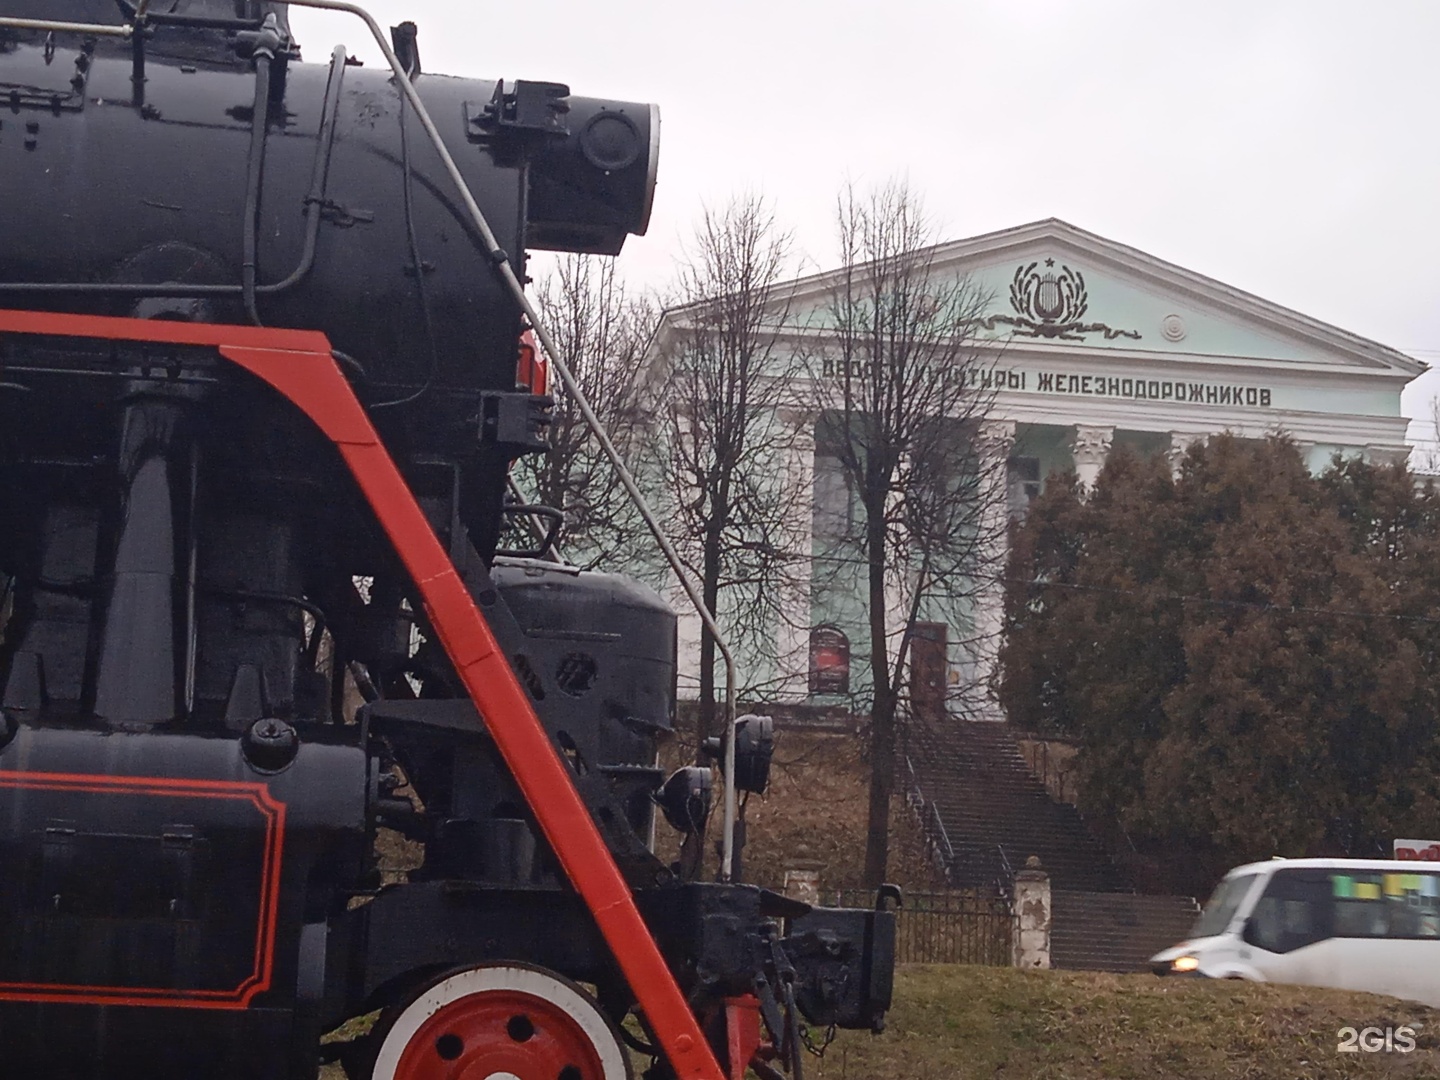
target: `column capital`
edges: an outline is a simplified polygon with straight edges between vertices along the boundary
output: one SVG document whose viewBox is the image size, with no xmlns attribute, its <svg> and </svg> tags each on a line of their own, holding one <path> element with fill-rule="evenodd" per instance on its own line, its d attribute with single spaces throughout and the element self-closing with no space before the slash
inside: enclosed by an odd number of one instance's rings
<svg viewBox="0 0 1440 1080">
<path fill-rule="evenodd" d="M 1178 479 L 1184 459 L 1190 448 L 1198 443 L 1204 443 L 1208 437 L 1204 434 L 1180 432 L 1169 432 L 1170 445 L 1165 454 L 1167 461 L 1170 466 L 1173 478 Z"/>
<path fill-rule="evenodd" d="M 812 430 L 819 413 L 815 409 L 806 407 L 799 407 L 792 405 L 782 405 L 776 408 L 775 413 L 780 422 L 788 427 L 800 430 Z"/>
<path fill-rule="evenodd" d="M 1077 479 L 1083 490 L 1088 491 L 1093 489 L 1110 450 L 1113 440 L 1114 428 L 1088 425 L 1075 425 L 1070 442 L 1072 458 Z"/>
<path fill-rule="evenodd" d="M 1115 428 L 1086 425 L 1075 425 L 1070 442 L 1070 449 L 1077 468 L 1083 465 L 1092 465 L 1097 469 L 1102 466 L 1112 446 Z"/>
<path fill-rule="evenodd" d="M 797 452 L 813 454 L 815 447 L 815 423 L 819 414 L 812 410 L 782 406 L 776 410 L 776 419 L 784 432 L 790 448 Z"/>
<path fill-rule="evenodd" d="M 977 447 L 983 459 L 1003 461 L 1008 458 L 1016 437 L 1017 426 L 1015 420 L 1003 419 L 984 419 L 978 424 Z"/>
<path fill-rule="evenodd" d="M 1407 463 L 1411 453 L 1411 447 L 1391 444 L 1367 444 L 1365 458 L 1370 462 L 1377 465 L 1394 465 Z"/>
</svg>

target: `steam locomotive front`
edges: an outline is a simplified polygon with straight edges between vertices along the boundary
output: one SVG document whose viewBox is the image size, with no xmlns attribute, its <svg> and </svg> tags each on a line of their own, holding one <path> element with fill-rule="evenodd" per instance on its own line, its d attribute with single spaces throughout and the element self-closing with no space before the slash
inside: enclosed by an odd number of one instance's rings
<svg viewBox="0 0 1440 1080">
<path fill-rule="evenodd" d="M 683 882 L 649 850 L 656 798 L 689 807 L 690 794 L 655 771 L 656 746 L 673 724 L 675 616 L 654 594 L 624 579 L 497 553 L 510 463 L 545 446 L 546 400 L 515 379 L 522 310 L 497 271 L 501 261 L 523 278 L 527 248 L 612 253 L 647 225 L 659 123 L 652 106 L 575 97 L 559 84 L 459 79 L 423 73 L 413 25 L 392 32 L 399 73 L 357 67 L 337 48 L 328 65 L 300 63 L 283 5 L 232 0 L 129 4 L 84 0 L 0 0 L 0 308 L 0 766 L 0 1048 L 9 1067 L 38 1076 L 269 1077 L 314 1077 L 322 1032 L 374 1008 L 387 1010 L 372 1037 L 337 1048 L 354 1076 L 428 1076 L 504 1052 L 513 1076 L 618 1077 L 630 1069 L 615 1028 L 645 992 L 633 984 L 497 743 L 442 626 L 352 450 L 374 426 L 476 608 L 488 624 L 684 993 L 723 1030 L 736 1002 L 751 1002 L 782 1043 L 802 1012 L 816 1023 L 876 1026 L 889 1002 L 889 912 L 816 912 L 747 886 Z M 311 397 L 362 402 L 348 425 L 319 426 L 293 403 L 306 386 L 286 364 L 327 360 L 331 348 L 351 383 Z M 382 879 L 373 844 L 380 828 L 423 844 L 423 861 L 401 883 Z"/>
</svg>

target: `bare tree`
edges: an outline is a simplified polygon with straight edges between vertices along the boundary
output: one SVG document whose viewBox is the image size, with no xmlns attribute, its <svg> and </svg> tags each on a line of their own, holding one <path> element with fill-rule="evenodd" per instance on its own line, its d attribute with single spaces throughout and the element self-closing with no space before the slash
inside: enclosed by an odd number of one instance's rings
<svg viewBox="0 0 1440 1080">
<path fill-rule="evenodd" d="M 727 628 L 751 656 L 774 640 L 786 567 L 810 553 L 795 552 L 790 520 L 796 502 L 784 479 L 783 454 L 792 433 L 779 412 L 792 386 L 787 374 L 795 359 L 781 339 L 789 304 L 780 283 L 789 270 L 791 241 L 762 197 L 746 195 L 703 215 L 678 283 L 679 304 L 669 311 L 664 376 L 657 400 L 664 402 L 659 468 L 673 512 L 679 550 L 711 611 L 724 614 Z M 698 733 L 702 739 L 716 729 L 717 643 L 702 627 L 700 644 Z"/>
<path fill-rule="evenodd" d="M 1412 470 L 1424 476 L 1434 476 L 1440 473 L 1440 395 L 1430 398 L 1428 406 L 1428 414 L 1423 423 L 1428 429 L 1418 441 L 1409 463 Z"/>
<path fill-rule="evenodd" d="M 829 347 L 811 363 L 823 410 L 817 429 L 817 463 L 838 471 L 854 507 L 832 526 L 822 562 L 829 562 L 828 586 L 860 594 L 867 640 L 858 652 L 868 651 L 870 781 L 865 879 L 872 886 L 884 880 L 889 854 L 889 812 L 896 774 L 898 737 L 903 720 L 933 721 L 986 696 L 980 673 L 952 688 L 948 630 L 963 627 L 961 646 L 975 656 L 994 645 L 976 639 L 988 630 L 976 611 L 994 592 L 995 561 L 1003 550 L 1005 454 L 987 439 L 994 352 L 978 343 L 973 332 L 989 301 L 969 280 L 936 269 L 933 229 L 918 195 L 902 182 L 892 182 L 865 195 L 846 188 L 837 203 L 841 258 L 829 314 Z"/>
<path fill-rule="evenodd" d="M 645 297 L 630 294 L 617 276 L 613 258 L 567 253 L 539 283 L 536 298 L 540 312 L 586 396 L 626 457 L 632 456 L 644 413 L 641 362 L 654 322 L 654 305 Z M 567 558 L 588 569 L 631 547 L 640 524 L 613 468 L 592 438 L 575 402 L 553 378 L 550 386 L 556 400 L 550 432 L 551 448 L 547 454 L 525 458 L 518 468 L 522 491 L 545 505 L 563 510 Z"/>
</svg>

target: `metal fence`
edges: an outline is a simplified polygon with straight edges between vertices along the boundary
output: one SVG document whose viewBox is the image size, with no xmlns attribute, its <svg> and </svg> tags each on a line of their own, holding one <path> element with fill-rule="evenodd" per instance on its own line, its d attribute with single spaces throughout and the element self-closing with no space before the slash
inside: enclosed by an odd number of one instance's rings
<svg viewBox="0 0 1440 1080">
<path fill-rule="evenodd" d="M 959 963 L 1008 967 L 1012 962 L 1012 944 L 1016 920 L 1008 901 L 1004 897 L 987 896 L 966 891 L 942 892 L 907 892 L 904 897 L 904 905 L 897 914 L 896 939 L 896 960 L 901 963 Z M 864 890 L 834 890 L 824 897 L 825 902 L 839 906 L 869 907 L 874 895 Z"/>
</svg>

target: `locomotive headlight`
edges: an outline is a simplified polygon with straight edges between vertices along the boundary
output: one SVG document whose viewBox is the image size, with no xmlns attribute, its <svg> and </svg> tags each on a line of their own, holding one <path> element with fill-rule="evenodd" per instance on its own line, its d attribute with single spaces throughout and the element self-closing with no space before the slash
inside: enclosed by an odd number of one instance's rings
<svg viewBox="0 0 1440 1080">
<path fill-rule="evenodd" d="M 654 800 L 661 808 L 668 822 L 677 830 L 687 834 L 702 832 L 711 810 L 713 782 L 710 769 L 691 766 L 682 768 L 673 773 L 654 796 Z"/>
<path fill-rule="evenodd" d="M 531 163 L 528 214 L 528 244 L 533 248 L 618 255 L 628 234 L 643 235 L 648 227 L 656 182 L 660 122 L 657 106 L 570 96 L 565 120 L 570 133 L 563 139 L 554 138 L 537 150 Z"/>
<path fill-rule="evenodd" d="M 747 714 L 736 719 L 735 727 L 735 785 L 738 790 L 763 795 L 768 785 L 768 778 L 774 751 L 774 726 L 772 717 Z M 701 751 L 724 768 L 725 753 L 723 741 L 719 738 L 710 738 L 701 747 Z"/>
</svg>

